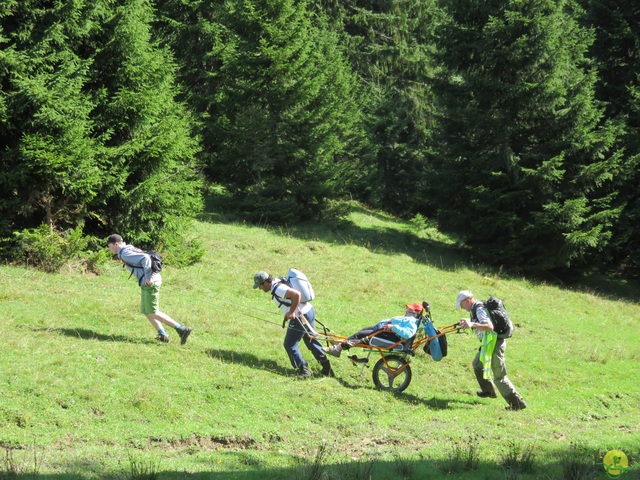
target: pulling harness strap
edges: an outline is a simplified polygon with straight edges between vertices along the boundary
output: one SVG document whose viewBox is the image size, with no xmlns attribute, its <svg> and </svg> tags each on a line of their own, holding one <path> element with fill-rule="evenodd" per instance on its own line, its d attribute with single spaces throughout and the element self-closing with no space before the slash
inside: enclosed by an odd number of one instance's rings
<svg viewBox="0 0 640 480">
<path fill-rule="evenodd" d="M 300 314 L 298 318 L 298 319 L 309 336 L 311 336 L 315 338 L 318 334 L 308 321 L 304 314 Z"/>
</svg>

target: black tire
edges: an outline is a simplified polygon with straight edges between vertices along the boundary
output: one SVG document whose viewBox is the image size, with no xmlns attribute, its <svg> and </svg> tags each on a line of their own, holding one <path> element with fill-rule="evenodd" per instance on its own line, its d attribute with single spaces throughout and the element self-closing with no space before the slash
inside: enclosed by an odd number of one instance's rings
<svg viewBox="0 0 640 480">
<path fill-rule="evenodd" d="M 382 390 L 397 392 L 403 392 L 409 385 L 412 378 L 412 374 L 410 366 L 404 358 L 394 355 L 387 355 L 386 360 L 381 358 L 376 364 L 373 369 L 372 375 L 375 386 Z M 403 370 L 395 375 L 394 371 L 404 366 Z"/>
</svg>

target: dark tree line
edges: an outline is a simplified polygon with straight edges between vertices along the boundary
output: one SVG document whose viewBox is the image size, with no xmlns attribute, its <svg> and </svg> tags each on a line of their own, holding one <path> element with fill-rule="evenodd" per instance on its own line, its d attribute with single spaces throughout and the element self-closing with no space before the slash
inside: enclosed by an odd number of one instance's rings
<svg viewBox="0 0 640 480">
<path fill-rule="evenodd" d="M 435 83 L 440 119 L 431 166 L 435 184 L 447 187 L 434 189 L 436 204 L 445 226 L 460 232 L 470 231 L 468 243 L 488 258 L 501 258 L 508 264 L 525 268 L 549 270 L 579 264 L 595 249 L 609 240 L 617 213 L 613 204 L 614 176 L 621 168 L 623 157 L 616 142 L 618 129 L 603 118 L 603 105 L 594 98 L 596 71 L 586 55 L 591 38 L 589 32 L 578 24 L 575 5 L 561 0 L 538 0 L 534 2 L 485 2 L 474 5 L 456 0 L 445 0 L 451 20 L 441 27 L 437 40 L 440 63 L 444 66 Z"/>
<path fill-rule="evenodd" d="M 435 219 L 442 228 L 458 234 L 480 260 L 526 272 L 546 273 L 590 266 L 632 275 L 638 266 L 640 120 L 640 6 L 623 0 L 405 0 L 302 1 L 232 0 L 221 2 L 174 0 L 110 0 L 78 1 L 6 0 L 0 7 L 0 237 L 6 255 L 15 243 L 15 233 L 45 225 L 54 233 L 76 228 L 99 237 L 116 230 L 140 243 L 169 242 L 181 232 L 182 222 L 202 211 L 202 186 L 206 181 L 224 185 L 237 211 L 250 220 L 287 224 L 325 217 L 333 201 L 349 196 L 401 216 L 425 215 Z"/>
</svg>

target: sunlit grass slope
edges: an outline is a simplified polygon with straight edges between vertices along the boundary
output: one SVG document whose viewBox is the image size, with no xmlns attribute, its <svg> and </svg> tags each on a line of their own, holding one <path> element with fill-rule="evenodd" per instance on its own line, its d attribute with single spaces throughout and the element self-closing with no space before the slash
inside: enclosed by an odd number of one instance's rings
<svg viewBox="0 0 640 480">
<path fill-rule="evenodd" d="M 123 475 L 134 458 L 146 458 L 162 478 L 300 478 L 300 460 L 312 458 L 320 445 L 328 446 L 330 464 L 376 460 L 373 478 L 397 478 L 397 458 L 412 460 L 414 478 L 440 478 L 456 444 L 479 445 L 480 465 L 477 471 L 451 474 L 451 478 L 491 478 L 502 473 L 499 460 L 510 445 L 533 445 L 547 479 L 562 469 L 562 455 L 576 445 L 600 454 L 617 447 L 636 459 L 640 451 L 640 316 L 637 301 L 504 276 L 470 263 L 453 241 L 426 224 L 401 222 L 385 215 L 355 207 L 350 224 L 277 229 L 226 223 L 195 222 L 192 232 L 207 248 L 203 262 L 185 269 L 164 268 L 161 310 L 195 329 L 187 344 L 181 347 L 175 333 L 169 345 L 155 343 L 153 329 L 139 312 L 139 287 L 115 261 L 99 277 L 72 272 L 50 275 L 22 267 L 0 266 L 0 444 L 9 451 L 38 453 L 41 478 L 110 478 Z M 283 348 L 282 317 L 267 294 L 252 289 L 252 275 L 260 269 L 282 276 L 291 265 L 304 271 L 315 285 L 317 318 L 335 332 L 345 334 L 402 312 L 404 303 L 430 301 L 436 326 L 457 322 L 464 311 L 453 309 L 456 291 L 469 288 L 481 299 L 493 294 L 503 298 L 518 328 L 507 351 L 509 375 L 530 407 L 522 412 L 505 412 L 503 400 L 478 399 L 470 364 L 478 345 L 474 335 L 450 335 L 448 357 L 436 363 L 420 351 L 412 360 L 413 381 L 405 393 L 394 395 L 374 389 L 370 369 L 354 367 L 346 358 L 332 359 L 336 379 L 319 377 L 319 367 L 305 347 L 301 350 L 317 374 L 311 381 L 296 381 Z M 28 454 L 20 462 L 31 465 Z"/>
</svg>

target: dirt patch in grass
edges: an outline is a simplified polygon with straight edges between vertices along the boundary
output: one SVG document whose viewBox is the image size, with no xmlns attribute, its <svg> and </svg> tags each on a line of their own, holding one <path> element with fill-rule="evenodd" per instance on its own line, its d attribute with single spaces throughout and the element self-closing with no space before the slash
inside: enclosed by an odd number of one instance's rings
<svg viewBox="0 0 640 480">
<path fill-rule="evenodd" d="M 194 434 L 186 438 L 176 438 L 170 439 L 153 437 L 148 439 L 149 448 L 154 449 L 178 451 L 183 450 L 213 451 L 218 450 L 244 450 L 265 451 L 273 449 L 273 444 L 269 441 L 259 441 L 249 436 L 202 436 Z M 386 436 L 380 437 L 344 438 L 332 443 L 330 450 L 353 458 L 384 453 L 392 450 L 411 451 L 415 452 L 433 445 L 434 441 L 422 439 L 402 439 Z M 292 455 L 309 456 L 309 446 L 297 448 L 287 448 L 287 452 Z"/>
<path fill-rule="evenodd" d="M 260 443 L 248 436 L 227 436 L 213 437 L 196 435 L 194 434 L 187 438 L 173 439 L 151 438 L 148 440 L 153 448 L 164 448 L 177 450 L 196 447 L 203 450 L 234 449 L 238 449 L 242 450 L 247 449 L 261 449 Z"/>
<path fill-rule="evenodd" d="M 334 448 L 338 452 L 354 458 L 359 458 L 363 456 L 394 451 L 400 451 L 415 452 L 432 445 L 433 441 L 418 439 L 403 440 L 396 438 L 383 436 L 376 438 L 363 438 L 352 441 L 348 439 L 344 439 L 336 443 Z"/>
</svg>

